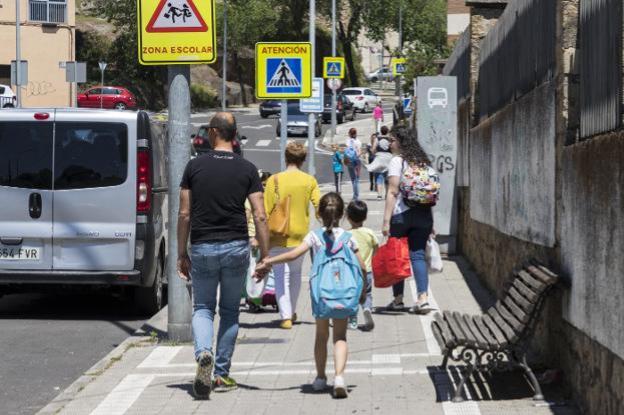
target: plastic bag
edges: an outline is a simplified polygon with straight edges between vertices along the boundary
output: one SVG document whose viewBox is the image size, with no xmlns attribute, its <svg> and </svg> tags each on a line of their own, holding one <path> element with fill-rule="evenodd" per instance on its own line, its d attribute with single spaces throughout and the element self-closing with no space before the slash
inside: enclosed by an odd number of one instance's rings
<svg viewBox="0 0 624 415">
<path fill-rule="evenodd" d="M 429 271 L 433 273 L 442 272 L 443 268 L 443 263 L 440 251 L 439 245 L 434 238 L 430 238 L 427 242 L 426 251 L 426 257 L 429 267 Z"/>
<path fill-rule="evenodd" d="M 264 293 L 265 288 L 268 278 L 265 278 L 258 282 L 254 277 L 256 265 L 259 258 L 259 252 L 256 252 L 256 254 L 251 254 L 250 260 L 250 264 L 247 275 L 246 280 L 246 289 L 247 297 L 251 299 L 257 299 L 262 297 Z"/>
<path fill-rule="evenodd" d="M 412 275 L 407 238 L 396 238 L 390 237 L 385 245 L 381 246 L 372 259 L 372 267 L 375 287 L 379 288 L 383 288 L 391 286 Z"/>
</svg>

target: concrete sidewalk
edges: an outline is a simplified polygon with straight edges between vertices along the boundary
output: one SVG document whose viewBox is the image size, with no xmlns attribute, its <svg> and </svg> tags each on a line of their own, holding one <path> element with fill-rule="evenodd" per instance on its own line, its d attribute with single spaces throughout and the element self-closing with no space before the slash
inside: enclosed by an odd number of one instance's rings
<svg viewBox="0 0 624 415">
<path fill-rule="evenodd" d="M 453 370 L 442 371 L 437 368 L 442 359 L 430 328 L 433 313 L 425 316 L 412 315 L 405 312 L 385 312 L 384 307 L 391 299 L 390 289 L 374 289 L 375 328 L 372 332 L 348 331 L 348 341 L 350 353 L 346 377 L 350 392 L 349 399 L 333 400 L 329 391 L 314 394 L 311 385 L 315 375 L 313 359 L 314 324 L 311 313 L 307 281 L 309 258 L 304 263 L 304 278 L 298 311 L 301 321 L 291 330 L 281 330 L 278 325 L 278 314 L 271 310 L 254 315 L 245 309 L 241 314 L 241 327 L 231 375 L 239 382 L 240 388 L 236 391 L 221 394 L 213 393 L 210 401 L 196 401 L 192 395 L 192 383 L 195 373 L 192 344 L 172 344 L 156 337 L 166 329 L 166 311 L 157 316 L 144 331 L 128 340 L 43 410 L 39 414 L 103 414 L 110 415 L 133 414 L 183 414 L 206 413 L 229 414 L 411 414 L 415 413 L 436 414 L 575 414 L 574 408 L 559 404 L 561 395 L 545 386 L 546 397 L 557 404 L 533 403 L 531 388 L 520 372 L 477 378 L 465 390 L 473 400 L 458 404 L 450 402 L 451 385 L 458 380 Z M 445 261 L 444 273 L 431 275 L 431 300 L 433 307 L 471 313 L 479 313 L 494 301 L 468 270 L 467 264 L 459 256 Z M 383 205 L 372 192 L 364 192 L 363 196 L 369 207 L 368 226 L 376 231 L 380 229 Z M 415 295 L 414 280 L 410 278 L 406 288 L 406 306 Z M 328 369 L 329 383 L 334 379 Z M 345 200 L 350 200 L 350 194 L 344 193 Z M 333 189 L 325 186 L 324 193 Z"/>
</svg>

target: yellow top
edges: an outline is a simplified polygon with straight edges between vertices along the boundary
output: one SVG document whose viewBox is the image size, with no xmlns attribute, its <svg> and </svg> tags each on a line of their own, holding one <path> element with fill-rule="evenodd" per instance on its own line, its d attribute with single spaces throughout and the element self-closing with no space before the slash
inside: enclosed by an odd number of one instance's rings
<svg viewBox="0 0 624 415">
<path fill-rule="evenodd" d="M 379 245 L 379 241 L 376 235 L 371 229 L 364 227 L 359 227 L 361 228 L 353 229 L 350 231 L 354 239 L 356 240 L 360 256 L 365 263 L 367 272 L 372 272 L 372 258 Z"/>
<path fill-rule="evenodd" d="M 253 214 L 252 207 L 248 199 L 246 199 L 245 202 L 245 209 L 247 221 L 248 230 L 249 238 L 255 238 L 256 234 L 256 230 L 255 225 Z"/>
<path fill-rule="evenodd" d="M 291 195 L 289 226 L 289 238 L 271 237 L 271 247 L 285 247 L 289 248 L 298 246 L 302 243 L 304 238 L 309 231 L 310 221 L 310 204 L 311 202 L 317 212 L 320 200 L 320 190 L 317 182 L 314 177 L 299 170 L 292 170 L 283 172 L 277 174 L 278 178 L 278 187 L 280 200 Z M 267 180 L 264 196 L 265 207 L 267 214 L 270 214 L 278 201 L 275 191 L 275 180 L 273 176 Z"/>
</svg>

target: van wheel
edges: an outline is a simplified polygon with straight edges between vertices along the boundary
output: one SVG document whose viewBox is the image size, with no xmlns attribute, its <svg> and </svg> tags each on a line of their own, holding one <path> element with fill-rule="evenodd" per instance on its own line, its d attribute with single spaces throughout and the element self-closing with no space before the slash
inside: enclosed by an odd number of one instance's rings
<svg viewBox="0 0 624 415">
<path fill-rule="evenodd" d="M 153 284 L 149 287 L 135 287 L 135 304 L 139 312 L 142 314 L 151 316 L 158 312 L 163 306 L 164 302 L 163 301 L 163 265 L 160 255 L 157 260 L 156 269 Z"/>
</svg>

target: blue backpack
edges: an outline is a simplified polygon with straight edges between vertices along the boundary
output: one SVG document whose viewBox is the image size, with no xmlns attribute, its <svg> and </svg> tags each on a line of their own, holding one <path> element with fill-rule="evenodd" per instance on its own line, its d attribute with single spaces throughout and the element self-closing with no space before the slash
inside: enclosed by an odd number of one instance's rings
<svg viewBox="0 0 624 415">
<path fill-rule="evenodd" d="M 315 232 L 320 239 L 325 242 L 326 247 L 315 255 L 312 266 L 312 271 L 310 279 L 310 287 L 313 316 L 317 319 L 341 319 L 355 315 L 358 310 L 360 296 L 363 289 L 362 272 L 355 253 L 348 246 L 352 234 L 345 232 L 335 242 L 327 235 L 323 228 Z"/>
<path fill-rule="evenodd" d="M 352 165 L 357 165 L 360 161 L 356 151 L 353 147 L 347 147 L 345 150 L 345 156 Z"/>
</svg>

